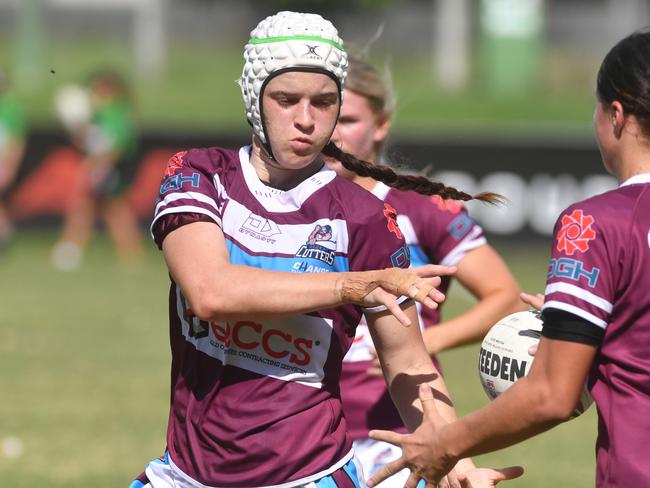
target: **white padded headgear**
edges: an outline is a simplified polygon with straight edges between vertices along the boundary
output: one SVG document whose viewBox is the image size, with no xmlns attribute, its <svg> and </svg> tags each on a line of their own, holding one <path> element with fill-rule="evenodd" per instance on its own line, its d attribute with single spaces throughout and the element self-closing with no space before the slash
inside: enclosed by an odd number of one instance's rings
<svg viewBox="0 0 650 488">
<path fill-rule="evenodd" d="M 245 61 L 242 75 L 238 82 L 242 91 L 247 119 L 253 125 L 253 130 L 263 143 L 268 144 L 261 117 L 260 104 L 261 92 L 265 82 L 275 71 L 293 68 L 309 68 L 332 75 L 338 81 L 341 98 L 347 70 L 347 55 L 343 48 L 343 44 L 336 29 L 331 22 L 316 14 L 282 11 L 261 21 L 251 33 L 251 38 L 245 47 L 244 54 Z"/>
</svg>

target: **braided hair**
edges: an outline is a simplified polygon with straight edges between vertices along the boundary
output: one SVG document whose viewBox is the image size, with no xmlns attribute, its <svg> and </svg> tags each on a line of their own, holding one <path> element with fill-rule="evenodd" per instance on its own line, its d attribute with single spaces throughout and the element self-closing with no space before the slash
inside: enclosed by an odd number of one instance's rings
<svg viewBox="0 0 650 488">
<path fill-rule="evenodd" d="M 504 199 L 501 195 L 490 192 L 482 192 L 476 195 L 472 195 L 432 180 L 424 176 L 399 174 L 387 165 L 375 164 L 358 159 L 352 155 L 343 151 L 331 141 L 323 149 L 323 154 L 339 161 L 348 170 L 362 177 L 370 177 L 398 190 L 407 191 L 413 191 L 426 196 L 437 195 L 444 199 L 449 199 L 465 201 L 476 200 L 492 204 L 503 203 Z"/>
</svg>

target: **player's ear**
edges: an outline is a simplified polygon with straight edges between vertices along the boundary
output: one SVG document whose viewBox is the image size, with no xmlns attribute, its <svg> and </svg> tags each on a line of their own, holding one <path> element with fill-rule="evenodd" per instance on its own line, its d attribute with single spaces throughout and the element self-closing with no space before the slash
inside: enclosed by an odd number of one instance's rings
<svg viewBox="0 0 650 488">
<path fill-rule="evenodd" d="M 392 120 L 390 114 L 386 112 L 383 112 L 377 116 L 377 126 L 373 136 L 373 141 L 376 143 L 382 143 L 387 137 L 390 130 Z"/>
<path fill-rule="evenodd" d="M 626 122 L 626 114 L 622 105 L 619 101 L 613 101 L 610 105 L 610 117 L 611 117 L 614 134 L 618 139 L 621 136 L 622 130 Z"/>
</svg>

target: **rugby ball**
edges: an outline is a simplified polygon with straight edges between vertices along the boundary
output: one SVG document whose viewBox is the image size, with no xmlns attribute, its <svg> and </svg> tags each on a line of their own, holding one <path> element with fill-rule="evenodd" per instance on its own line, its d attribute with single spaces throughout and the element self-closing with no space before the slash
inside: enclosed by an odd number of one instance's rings
<svg viewBox="0 0 650 488">
<path fill-rule="evenodd" d="M 485 336 L 480 349 L 478 367 L 481 384 L 488 397 L 493 400 L 506 390 L 518 379 L 528 374 L 534 359 L 529 353 L 529 347 L 535 345 L 540 341 L 542 326 L 542 321 L 537 311 L 530 310 L 511 314 L 498 321 Z M 572 416 L 578 416 L 590 406 L 593 400 L 585 384 L 578 404 Z"/>
</svg>

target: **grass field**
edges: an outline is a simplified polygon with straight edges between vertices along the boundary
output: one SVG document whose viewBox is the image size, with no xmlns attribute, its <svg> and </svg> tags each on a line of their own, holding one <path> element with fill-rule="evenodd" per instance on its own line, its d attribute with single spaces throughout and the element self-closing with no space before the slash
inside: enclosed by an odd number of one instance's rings
<svg viewBox="0 0 650 488">
<path fill-rule="evenodd" d="M 168 398 L 169 366 L 166 309 L 168 278 L 160 255 L 151 243 L 142 264 L 126 268 L 115 265 L 110 244 L 101 235 L 94 242 L 82 270 L 68 274 L 56 272 L 49 266 L 48 255 L 54 234 L 32 231 L 21 233 L 6 254 L 0 257 L 0 488 L 58 488 L 125 487 L 150 458 L 159 455 L 164 446 Z M 523 464 L 527 471 L 524 479 L 503 486 L 534 488 L 556 486 L 577 488 L 594 486 L 593 447 L 597 420 L 593 406 L 585 415 L 535 439 L 503 451 L 478 458 L 480 464 L 498 466 Z M 446 378 L 461 414 L 486 404 L 476 369 L 478 346 L 470 346 L 441 355 Z M 526 290 L 537 291 L 543 288 L 548 246 L 507 247 L 496 244 Z M 447 315 L 457 314 L 472 302 L 456 287 L 448 298 Z"/>
</svg>

